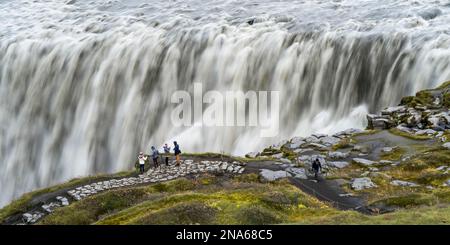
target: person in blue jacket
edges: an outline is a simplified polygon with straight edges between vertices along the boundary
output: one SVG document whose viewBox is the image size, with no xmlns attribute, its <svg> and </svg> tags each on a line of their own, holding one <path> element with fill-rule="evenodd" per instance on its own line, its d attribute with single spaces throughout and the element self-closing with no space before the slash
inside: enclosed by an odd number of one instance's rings
<svg viewBox="0 0 450 245">
<path fill-rule="evenodd" d="M 179 166 L 180 166 L 180 157 L 181 151 L 179 146 L 177 142 L 176 141 L 172 142 L 174 143 L 174 154 L 176 158 L 176 165 Z"/>
<path fill-rule="evenodd" d="M 158 161 L 159 153 L 157 149 L 153 146 L 151 148 L 152 152 L 151 154 L 153 161 L 155 169 L 156 168 L 159 166 Z"/>
</svg>

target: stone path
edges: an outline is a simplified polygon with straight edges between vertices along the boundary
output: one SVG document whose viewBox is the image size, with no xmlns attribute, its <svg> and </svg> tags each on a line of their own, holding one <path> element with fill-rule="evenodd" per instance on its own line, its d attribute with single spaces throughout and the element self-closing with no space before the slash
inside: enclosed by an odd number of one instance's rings
<svg viewBox="0 0 450 245">
<path fill-rule="evenodd" d="M 132 186 L 142 184 L 147 184 L 167 181 L 186 176 L 204 173 L 219 173 L 240 174 L 244 172 L 245 168 L 245 163 L 241 163 L 236 161 L 231 162 L 223 161 L 212 161 L 206 160 L 196 161 L 189 159 L 185 160 L 181 160 L 181 164 L 179 167 L 174 164 L 167 166 L 164 165 L 156 169 L 152 168 L 145 173 L 136 177 L 130 177 L 118 179 L 111 179 L 77 187 L 67 191 L 66 195 L 60 195 L 48 201 L 39 208 L 22 214 L 22 219 L 14 224 L 31 224 L 35 223 L 48 214 L 52 213 L 56 209 L 70 204 L 68 200 L 78 201 L 90 196 L 109 190 L 124 187 Z"/>
<path fill-rule="evenodd" d="M 321 177 L 320 181 L 316 181 L 313 176 L 312 173 L 304 168 L 295 167 L 295 164 L 281 164 L 271 161 L 257 161 L 253 162 L 249 162 L 246 167 L 246 172 L 251 172 L 258 173 L 263 178 L 270 182 L 282 178 L 288 178 L 292 184 L 306 193 L 330 204 L 336 208 L 343 210 L 354 210 L 365 214 L 369 214 L 372 212 L 365 207 L 365 201 L 359 197 L 346 192 L 340 187 L 341 183 L 336 180 L 328 180 Z"/>
</svg>

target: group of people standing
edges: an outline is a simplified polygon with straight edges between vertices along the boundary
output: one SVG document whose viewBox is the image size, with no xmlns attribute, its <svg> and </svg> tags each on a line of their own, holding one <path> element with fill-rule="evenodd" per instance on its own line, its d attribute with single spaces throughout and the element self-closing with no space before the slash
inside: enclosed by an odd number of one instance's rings
<svg viewBox="0 0 450 245">
<path fill-rule="evenodd" d="M 151 146 L 151 153 L 148 155 L 146 155 L 142 152 L 140 152 L 138 157 L 139 169 L 141 174 L 145 172 L 145 163 L 147 160 L 149 155 L 150 156 L 151 156 L 155 168 L 159 167 L 161 165 L 158 163 L 158 159 L 160 155 L 158 150 L 153 146 Z M 180 166 L 180 156 L 181 152 L 179 144 L 175 141 L 173 142 L 174 146 L 173 151 L 175 156 L 176 162 L 176 166 Z M 163 146 L 163 147 L 165 158 L 165 162 L 166 166 L 169 166 L 169 156 L 171 148 L 169 147 L 167 143 Z"/>
</svg>

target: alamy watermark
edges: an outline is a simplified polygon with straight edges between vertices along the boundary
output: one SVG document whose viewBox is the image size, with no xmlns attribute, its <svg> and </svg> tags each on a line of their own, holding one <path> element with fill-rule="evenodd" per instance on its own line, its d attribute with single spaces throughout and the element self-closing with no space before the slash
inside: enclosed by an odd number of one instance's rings
<svg viewBox="0 0 450 245">
<path fill-rule="evenodd" d="M 279 91 L 245 91 L 229 91 L 221 92 L 214 90 L 207 91 L 203 94 L 203 88 L 201 83 L 194 83 L 194 90 L 192 95 L 187 91 L 179 90 L 174 92 L 171 97 L 171 103 L 177 104 L 171 114 L 171 120 L 173 125 L 179 127 L 183 126 L 216 127 L 227 126 L 242 127 L 247 126 L 260 128 L 260 137 L 274 137 L 278 135 L 279 129 Z"/>
</svg>

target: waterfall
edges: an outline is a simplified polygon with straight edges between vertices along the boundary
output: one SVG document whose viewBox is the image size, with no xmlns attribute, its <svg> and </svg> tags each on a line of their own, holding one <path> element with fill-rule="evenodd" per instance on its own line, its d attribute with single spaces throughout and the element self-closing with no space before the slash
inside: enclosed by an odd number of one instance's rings
<svg viewBox="0 0 450 245">
<path fill-rule="evenodd" d="M 353 127 L 364 128 L 366 114 L 397 103 L 401 97 L 450 79 L 450 35 L 438 28 L 430 34 L 425 30 L 410 32 L 396 29 L 361 31 L 368 26 L 360 26 L 352 30 L 328 26 L 312 29 L 299 20 L 288 15 L 256 16 L 253 25 L 248 25 L 239 10 L 234 18 L 208 15 L 202 23 L 180 13 L 164 16 L 147 13 L 156 7 L 148 3 L 134 9 L 118 1 L 80 2 L 69 4 L 49 0 L 45 1 L 6 1 L 0 4 L 0 22 L 6 23 L 0 32 L 0 183 L 1 189 L 0 206 L 28 191 L 64 181 L 70 178 L 102 172 L 112 172 L 132 168 L 139 151 L 148 152 L 151 145 L 159 146 L 177 139 L 183 152 L 222 151 L 237 154 L 243 154 L 294 136 L 305 135 L 316 132 L 331 133 Z M 192 91 L 194 83 L 202 83 L 205 90 L 280 91 L 280 134 L 275 138 L 259 138 L 259 128 L 245 127 L 173 127 L 169 117 L 174 105 L 170 103 L 170 96 L 177 90 Z M 406 26 L 432 25 L 431 20 L 443 12 L 421 12 L 425 17 L 398 20 Z M 98 4 L 94 10 L 88 8 L 89 4 Z M 186 7 L 177 10 L 188 12 Z M 346 27 L 354 25 L 347 21 Z"/>
</svg>

